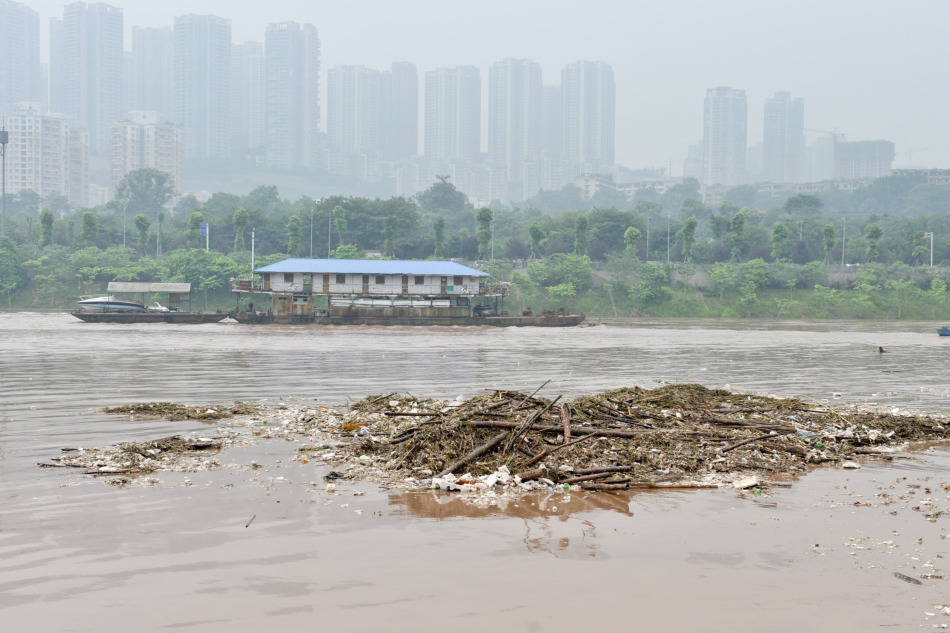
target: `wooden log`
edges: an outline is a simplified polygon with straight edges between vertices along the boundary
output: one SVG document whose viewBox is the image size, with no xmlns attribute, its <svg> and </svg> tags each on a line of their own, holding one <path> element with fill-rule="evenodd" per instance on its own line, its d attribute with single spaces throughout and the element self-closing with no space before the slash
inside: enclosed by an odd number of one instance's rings
<svg viewBox="0 0 950 633">
<path fill-rule="evenodd" d="M 441 412 L 407 412 L 389 411 L 385 411 L 382 415 L 389 417 L 431 417 L 443 415 Z"/>
<path fill-rule="evenodd" d="M 558 483 L 565 484 L 571 484 L 607 478 L 613 476 L 613 473 L 609 472 L 605 472 L 601 473 L 597 473 L 582 476 L 578 476 L 562 480 Z"/>
<path fill-rule="evenodd" d="M 599 473 L 604 473 L 627 472 L 632 470 L 633 466 L 606 466 L 602 467 L 595 467 L 578 469 L 574 469 L 573 473 L 576 475 L 583 475 Z"/>
<path fill-rule="evenodd" d="M 506 452 L 511 452 L 511 457 L 507 460 L 506 465 L 510 465 L 515 456 L 517 449 L 520 444 L 523 437 L 535 422 L 538 419 L 552 406 L 561 398 L 561 394 L 547 405 L 530 416 L 525 421 L 522 426 L 518 428 L 511 440 L 506 447 Z"/>
<path fill-rule="evenodd" d="M 524 398 L 521 402 L 516 409 L 522 406 L 530 399 L 539 391 L 550 382 L 550 378 L 543 383 L 533 392 L 529 395 Z"/>
<path fill-rule="evenodd" d="M 476 413 L 485 413 L 492 410 L 513 402 L 512 398 L 507 398 L 500 401 L 486 406 L 476 411 Z"/>
<path fill-rule="evenodd" d="M 572 442 L 551 448 L 546 448 L 539 453 L 525 464 L 525 467 L 535 464 L 550 454 L 557 451 L 577 444 L 593 437 L 597 437 L 597 433 L 592 433 Z"/>
<path fill-rule="evenodd" d="M 729 452 L 735 449 L 753 442 L 771 438 L 775 439 L 784 434 L 782 433 L 769 433 L 744 440 L 721 449 L 720 452 L 723 453 Z"/>
<path fill-rule="evenodd" d="M 540 468 L 538 469 L 524 472 L 516 474 L 515 477 L 519 477 L 521 481 L 527 481 L 539 478 L 547 474 L 548 470 L 547 468 Z"/>
<path fill-rule="evenodd" d="M 616 490 L 627 489 L 630 484 L 626 482 L 607 482 L 603 483 L 595 482 L 593 483 L 588 483 L 582 484 L 582 488 L 593 490 Z"/>
<path fill-rule="evenodd" d="M 782 450 L 803 457 L 807 455 L 808 451 L 803 448 L 793 444 L 782 443 L 762 442 L 762 446 L 776 450 Z"/>
<path fill-rule="evenodd" d="M 477 448 L 462 458 L 451 464 L 437 476 L 443 477 L 462 467 L 495 448 L 499 444 L 509 435 L 509 431 L 503 431 L 481 446 Z"/>
<path fill-rule="evenodd" d="M 571 411 L 569 403 L 562 403 L 561 414 L 564 431 L 563 433 L 564 439 L 563 443 L 566 444 L 570 443 L 571 427 Z"/>
<path fill-rule="evenodd" d="M 572 427 L 572 435 L 585 435 L 594 434 L 606 436 L 621 437 L 630 437 L 628 438 L 640 437 L 651 430 L 646 429 L 642 430 L 597 429 L 582 427 Z M 478 428 L 507 428 L 511 429 L 521 427 L 523 423 L 491 420 L 480 420 L 478 421 L 467 421 L 463 423 Z M 538 432 L 549 433 L 554 432 L 559 433 L 563 433 L 563 426 L 546 426 L 544 427 L 535 427 L 531 430 Z"/>
</svg>

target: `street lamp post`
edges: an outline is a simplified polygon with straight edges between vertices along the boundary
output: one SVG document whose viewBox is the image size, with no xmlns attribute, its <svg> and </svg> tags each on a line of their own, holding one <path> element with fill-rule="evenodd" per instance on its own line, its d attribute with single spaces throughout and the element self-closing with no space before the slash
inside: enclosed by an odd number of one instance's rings
<svg viewBox="0 0 950 633">
<path fill-rule="evenodd" d="M 922 235 L 925 239 L 929 237 L 930 241 L 930 267 L 933 267 L 933 236 L 934 236 L 933 232 L 926 232 Z"/>
<path fill-rule="evenodd" d="M 671 222 L 670 215 L 668 215 L 668 236 L 667 243 L 668 241 L 667 247 L 668 245 L 667 254 L 667 263 L 671 262 L 670 261 L 670 234 Z"/>
<path fill-rule="evenodd" d="M 647 222 L 646 226 L 647 230 L 647 235 L 645 251 L 645 261 L 649 261 L 650 236 L 650 218 L 651 217 L 647 216 Z"/>
<path fill-rule="evenodd" d="M 846 223 L 846 216 L 843 216 L 842 221 L 843 219 L 842 243 L 842 270 L 845 266 L 845 245 Z"/>
<path fill-rule="evenodd" d="M 331 239 L 332 217 L 332 213 L 328 210 L 328 238 L 327 255 L 327 259 L 331 259 Z"/>
<path fill-rule="evenodd" d="M 5 218 L 6 196 L 6 180 L 5 157 L 5 149 L 9 139 L 9 133 L 4 129 L 0 129 L 0 158 L 2 158 L 2 192 L 0 192 L 0 217 L 0 236 L 5 235 Z"/>
<path fill-rule="evenodd" d="M 314 212 L 316 204 L 314 203 L 311 208 L 310 221 L 310 258 L 313 259 L 313 237 L 314 233 L 313 228 L 313 222 Z"/>
</svg>

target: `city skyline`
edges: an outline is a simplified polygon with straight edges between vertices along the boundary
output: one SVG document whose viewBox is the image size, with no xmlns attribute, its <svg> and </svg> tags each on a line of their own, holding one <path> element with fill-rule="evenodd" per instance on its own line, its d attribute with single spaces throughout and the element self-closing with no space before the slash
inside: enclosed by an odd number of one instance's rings
<svg viewBox="0 0 950 633">
<path fill-rule="evenodd" d="M 891 2 L 871 1 L 859 6 L 808 1 L 789 6 L 742 1 L 718 3 L 646 2 L 630 6 L 594 0 L 580 13 L 566 2 L 481 3 L 476 7 L 407 0 L 395 11 L 389 3 L 373 2 L 314 6 L 282 0 L 251 7 L 211 0 L 199 4 L 170 0 L 160 5 L 123 5 L 127 45 L 133 27 L 171 27 L 175 16 L 196 12 L 218 15 L 231 21 L 234 43 L 263 40 L 266 23 L 289 21 L 315 24 L 322 42 L 321 85 L 326 87 L 326 70 L 337 65 L 361 65 L 382 70 L 397 60 L 415 63 L 421 77 L 434 68 L 473 65 L 486 77 L 492 63 L 508 58 L 532 59 L 542 66 L 544 85 L 555 84 L 562 68 L 579 60 L 604 61 L 614 69 L 617 89 L 616 162 L 632 168 L 672 166 L 672 175 L 679 175 L 689 145 L 702 136 L 702 98 L 708 88 L 722 84 L 745 90 L 749 101 L 749 145 L 762 141 L 762 103 L 776 92 L 787 91 L 808 102 L 806 128 L 841 132 L 850 140 L 891 139 L 897 147 L 896 165 L 943 166 L 950 161 L 950 127 L 938 108 L 950 90 L 927 66 L 940 58 L 939 16 L 950 12 L 945 4 L 923 0 L 903 4 L 899 11 Z M 40 13 L 43 59 L 48 58 L 48 18 L 62 14 L 64 3 L 44 0 L 23 3 Z M 497 19 L 503 6 L 505 19 Z"/>
</svg>

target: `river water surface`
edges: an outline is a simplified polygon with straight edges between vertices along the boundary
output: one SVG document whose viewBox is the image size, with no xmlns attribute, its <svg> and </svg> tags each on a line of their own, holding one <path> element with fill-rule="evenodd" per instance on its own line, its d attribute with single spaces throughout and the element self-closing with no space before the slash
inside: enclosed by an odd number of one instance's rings
<svg viewBox="0 0 950 633">
<path fill-rule="evenodd" d="M 949 339 L 937 337 L 933 322 L 621 321 L 583 328 L 406 328 L 154 324 L 138 325 L 86 324 L 66 314 L 6 313 L 0 317 L 0 616 L 3 630 L 92 631 L 105 628 L 247 632 L 273 629 L 351 631 L 541 631 L 688 630 L 695 631 L 910 630 L 950 624 L 941 606 L 950 602 L 950 540 L 950 453 L 938 447 L 890 463 L 868 462 L 859 470 L 819 469 L 766 497 L 751 498 L 731 490 L 626 494 L 537 494 L 499 507 L 479 508 L 444 493 L 395 494 L 350 481 L 329 494 L 322 487 L 323 464 L 291 461 L 294 445 L 274 441 L 221 455 L 222 468 L 209 472 L 159 474 L 159 486 L 116 488 L 68 469 L 37 468 L 66 447 L 93 447 L 201 430 L 197 423 L 131 420 L 98 412 L 104 406 L 152 401 L 206 403 L 261 400 L 334 405 L 377 393 L 401 392 L 423 397 L 469 396 L 495 387 L 569 397 L 622 386 L 691 382 L 743 391 L 934 411 L 950 410 Z M 947 507 L 948 518 L 927 519 L 923 510 Z M 894 572 L 921 579 L 921 585 L 904 582 Z M 263 465 L 256 471 L 238 467 L 254 460 Z"/>
</svg>

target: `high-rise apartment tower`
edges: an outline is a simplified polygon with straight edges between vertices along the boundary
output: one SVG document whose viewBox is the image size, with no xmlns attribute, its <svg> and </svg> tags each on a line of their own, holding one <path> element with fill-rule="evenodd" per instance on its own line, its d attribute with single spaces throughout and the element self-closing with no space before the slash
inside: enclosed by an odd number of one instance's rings
<svg viewBox="0 0 950 633">
<path fill-rule="evenodd" d="M 767 181 L 775 183 L 801 182 L 803 178 L 803 165 L 805 144 L 804 125 L 804 100 L 800 98 L 792 98 L 789 92 L 776 92 L 774 97 L 765 101 L 762 155 L 763 178 Z"/>
<path fill-rule="evenodd" d="M 615 85 L 613 69 L 603 62 L 580 61 L 565 67 L 561 74 L 562 80 L 561 86 L 563 103 L 562 118 L 564 129 L 564 159 L 574 166 L 575 173 L 595 173 L 612 169 L 615 156 Z"/>
<path fill-rule="evenodd" d="M 743 184 L 745 180 L 745 174 L 747 143 L 747 103 L 745 91 L 726 87 L 718 87 L 707 90 L 704 109 L 703 162 L 704 177 L 703 183 L 709 185 L 717 184 L 731 186 Z"/>
<path fill-rule="evenodd" d="M 494 169 L 500 171 L 507 182 L 508 196 L 518 200 L 523 200 L 526 171 L 535 172 L 539 169 L 538 160 L 542 154 L 543 106 L 543 94 L 541 66 L 536 62 L 524 59 L 508 59 L 492 64 L 489 74 L 488 127 L 488 154 Z M 532 172 L 530 181 L 537 181 L 537 174 Z"/>
<path fill-rule="evenodd" d="M 174 119 L 182 125 L 185 156 L 191 158 L 223 157 L 230 155 L 230 98 L 231 30 L 230 21 L 216 16 L 190 14 L 174 18 L 174 64 L 175 106 Z"/>
<path fill-rule="evenodd" d="M 317 164 L 320 115 L 319 91 L 320 45 L 317 29 L 312 25 L 293 22 L 268 24 L 265 33 L 265 63 L 266 143 L 268 164 L 277 168 L 312 167 Z"/>
<path fill-rule="evenodd" d="M 425 81 L 424 154 L 427 158 L 444 160 L 459 159 L 476 160 L 480 154 L 481 89 L 479 70 L 471 65 L 453 68 L 442 68 L 427 72 Z"/>
<path fill-rule="evenodd" d="M 25 5 L 11 0 L 0 0 L 0 115 L 11 113 L 18 102 L 45 102 L 45 92 L 43 88 L 43 70 L 40 60 L 40 47 L 39 14 Z"/>
<path fill-rule="evenodd" d="M 111 123 L 124 117 L 124 73 L 123 16 L 122 9 L 101 3 L 74 2 L 65 6 L 62 20 L 51 20 L 50 46 L 51 98 L 53 109 L 72 118 L 72 125 L 84 128 L 89 135 L 90 151 L 93 155 L 108 157 L 110 137 L 109 127 Z"/>
</svg>

